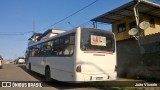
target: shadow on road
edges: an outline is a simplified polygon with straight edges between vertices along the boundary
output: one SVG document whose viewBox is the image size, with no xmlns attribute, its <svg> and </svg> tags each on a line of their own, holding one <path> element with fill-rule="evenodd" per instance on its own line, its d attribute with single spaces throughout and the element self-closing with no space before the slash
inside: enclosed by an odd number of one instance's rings
<svg viewBox="0 0 160 90">
<path fill-rule="evenodd" d="M 54 80 L 53 80 L 50 82 L 46 82 L 45 79 L 44 75 L 42 75 L 33 71 L 31 71 L 27 70 L 25 65 L 18 65 L 18 67 L 19 67 L 23 70 L 28 74 L 35 78 L 36 79 L 44 84 L 43 86 L 49 87 L 53 87 L 59 89 L 69 89 L 82 88 L 80 89 L 87 88 L 94 88 L 100 90 L 108 89 L 111 90 L 116 90 L 114 89 L 118 90 L 115 88 L 110 87 L 110 85 L 108 85 L 100 84 L 103 82 L 97 82 L 99 83 L 95 82 L 89 82 L 83 83 L 85 82 L 81 83 L 70 83 L 62 82 Z"/>
<path fill-rule="evenodd" d="M 62 82 L 54 80 L 50 81 L 52 82 L 47 82 L 45 81 L 45 77 L 42 75 L 32 71 L 31 72 L 28 70 L 27 70 L 25 65 L 19 65 L 17 66 L 26 72 L 26 73 L 30 75 L 34 78 L 39 82 L 39 81 L 45 85 L 42 86 L 49 87 L 53 87 L 59 90 L 73 89 L 74 90 L 76 89 L 81 90 L 90 90 L 88 89 L 92 90 L 90 89 L 97 90 L 122 90 L 126 87 L 134 87 L 136 88 L 132 88 L 131 90 L 137 90 L 136 87 L 135 87 L 136 83 L 149 83 L 153 84 L 154 82 L 148 82 L 140 80 L 135 80 L 131 79 L 133 80 L 128 79 L 124 80 L 108 81 L 92 82 L 87 82 L 83 83 L 85 82 L 81 83 L 83 82 L 75 83 L 73 83 L 69 82 L 71 83 Z M 159 86 L 160 86 L 160 83 L 155 83 L 156 84 Z"/>
<path fill-rule="evenodd" d="M 33 71 L 30 71 L 26 69 L 26 65 L 24 64 L 19 64 L 18 67 L 19 67 L 23 70 L 28 74 L 37 79 L 37 81 L 45 81 L 45 80 L 44 76 L 40 74 Z"/>
</svg>

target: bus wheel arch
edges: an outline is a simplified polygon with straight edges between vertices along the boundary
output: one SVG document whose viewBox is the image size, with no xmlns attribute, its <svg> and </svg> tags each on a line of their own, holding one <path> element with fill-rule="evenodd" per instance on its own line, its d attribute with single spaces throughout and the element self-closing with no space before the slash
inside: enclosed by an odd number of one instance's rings
<svg viewBox="0 0 160 90">
<path fill-rule="evenodd" d="M 45 80 L 47 81 L 51 81 L 51 74 L 50 67 L 47 65 L 45 68 Z"/>
</svg>

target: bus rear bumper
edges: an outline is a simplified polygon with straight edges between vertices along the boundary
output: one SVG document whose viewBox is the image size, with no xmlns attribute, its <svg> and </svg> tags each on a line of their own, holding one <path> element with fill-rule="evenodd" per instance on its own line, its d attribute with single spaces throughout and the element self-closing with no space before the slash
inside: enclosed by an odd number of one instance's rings
<svg viewBox="0 0 160 90">
<path fill-rule="evenodd" d="M 83 82 L 84 80 L 84 82 L 93 81 L 112 81 L 117 79 L 117 72 L 113 72 L 115 73 L 100 74 L 88 74 L 80 73 L 76 73 L 76 81 L 78 81 Z"/>
</svg>

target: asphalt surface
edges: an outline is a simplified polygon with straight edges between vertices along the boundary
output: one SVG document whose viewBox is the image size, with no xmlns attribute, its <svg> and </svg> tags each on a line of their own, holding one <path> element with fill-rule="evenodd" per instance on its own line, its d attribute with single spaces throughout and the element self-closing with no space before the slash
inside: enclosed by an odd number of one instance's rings
<svg viewBox="0 0 160 90">
<path fill-rule="evenodd" d="M 10 82 L 10 80 L 13 85 L 13 82 L 17 83 L 21 82 L 19 83 L 27 83 L 31 81 L 31 83 L 35 81 L 36 81 L 36 84 L 38 80 L 38 83 L 42 83 L 44 87 L 12 87 L 16 85 L 15 84 L 11 87 L 0 87 L 0 90 L 20 90 L 18 89 L 23 90 L 29 90 L 27 89 L 34 90 L 104 90 L 104 88 L 102 87 L 97 87 L 96 85 L 88 83 L 77 83 L 79 84 L 59 82 L 54 80 L 52 82 L 48 83 L 44 82 L 45 80 L 43 75 L 37 73 L 32 71 L 33 72 L 28 71 L 23 63 L 22 66 L 20 63 L 19 65 L 13 64 L 5 64 L 4 66 L 3 64 L 3 69 L 0 69 L 0 81 L 6 82 Z M 107 89 L 111 89 L 114 90 L 118 88 L 106 87 L 108 88 L 106 88 L 105 86 L 105 90 Z M 2 82 L 1 83 L 2 85 Z"/>
<path fill-rule="evenodd" d="M 28 71 L 25 66 L 24 64 L 18 64 L 20 65 L 14 64 L 5 64 L 4 66 L 3 64 L 3 69 L 0 69 L 0 86 L 2 86 L 2 81 L 5 83 L 6 82 L 10 82 L 12 83 L 12 87 L 0 87 L 0 90 L 33 90 L 160 90 L 160 88 L 158 87 L 155 88 L 151 87 L 150 88 L 146 87 L 141 87 L 137 88 L 133 87 L 134 88 L 119 87 L 113 85 L 117 82 L 113 82 L 109 83 L 107 82 L 85 83 L 68 83 L 60 82 L 53 80 L 52 82 L 46 83 L 43 75 L 37 73 L 32 71 L 33 72 Z M 119 85 L 129 84 L 128 83 L 127 81 L 136 81 L 138 80 L 128 79 L 124 79 L 118 78 L 117 81 L 121 81 L 119 83 Z M 42 88 L 40 84 L 38 87 L 29 87 L 30 84 L 27 83 L 40 83 L 42 84 Z M 22 83 L 24 84 L 19 86 L 21 87 L 17 87 L 15 86 L 19 84 L 15 84 L 16 83 Z M 8 85 L 6 84 L 4 84 L 3 86 Z M 114 86 L 113 88 L 112 85 Z M 26 88 L 25 86 L 26 84 Z M 124 81 L 126 82 L 123 82 Z M 14 86 L 13 84 L 14 83 Z"/>
</svg>

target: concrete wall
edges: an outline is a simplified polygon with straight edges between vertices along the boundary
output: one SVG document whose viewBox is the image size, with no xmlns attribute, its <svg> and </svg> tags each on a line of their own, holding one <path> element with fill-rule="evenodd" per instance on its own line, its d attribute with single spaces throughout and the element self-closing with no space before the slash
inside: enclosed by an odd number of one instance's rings
<svg viewBox="0 0 160 90">
<path fill-rule="evenodd" d="M 141 63 L 141 59 L 140 59 L 141 57 L 138 44 L 136 40 L 134 39 L 127 39 L 129 40 L 117 41 L 117 60 L 118 72 L 118 76 L 121 77 L 127 77 L 127 75 L 130 69 L 140 64 Z"/>
<path fill-rule="evenodd" d="M 143 45 L 140 47 L 144 47 L 145 51 L 146 50 L 150 52 L 146 52 L 142 54 L 141 53 L 140 48 L 138 43 L 139 42 L 134 39 L 126 39 L 128 40 L 118 41 L 117 42 L 117 59 L 118 73 L 118 77 L 131 78 L 142 79 L 149 80 L 153 81 L 160 80 L 160 48 L 156 48 L 159 47 L 160 47 L 160 42 L 151 43 Z"/>
</svg>

